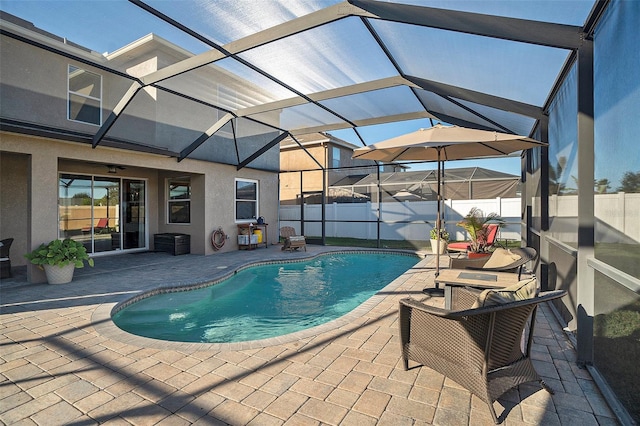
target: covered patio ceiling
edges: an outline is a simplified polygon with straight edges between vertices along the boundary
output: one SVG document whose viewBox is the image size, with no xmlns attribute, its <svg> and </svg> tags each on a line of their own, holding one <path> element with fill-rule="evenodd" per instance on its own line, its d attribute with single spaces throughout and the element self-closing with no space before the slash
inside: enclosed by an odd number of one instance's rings
<svg viewBox="0 0 640 426">
<path fill-rule="evenodd" d="M 360 0 L 288 0 L 272 1 L 206 0 L 181 2 L 131 0 L 127 3 L 111 2 L 125 20 L 144 13 L 144 19 L 137 18 L 142 31 L 158 34 L 185 52 L 182 58 L 146 75 L 131 79 L 131 85 L 92 139 L 95 148 L 137 111 L 136 97 L 146 88 L 158 88 L 180 102 L 188 102 L 201 111 L 186 137 L 148 140 L 143 144 L 166 150 L 181 160 L 187 157 L 213 161 L 216 141 L 233 138 L 237 152 L 247 137 L 261 142 L 237 156 L 237 168 L 245 167 L 290 135 L 294 138 L 314 132 L 352 129 L 363 145 L 375 142 L 362 139 L 360 129 L 369 126 L 428 119 L 464 126 L 530 136 L 545 117 L 550 99 L 572 63 L 583 40 L 591 35 L 593 23 L 607 1 L 580 0 L 564 1 L 472 1 L 402 0 L 404 4 L 394 1 Z M 104 26 L 104 38 L 119 30 L 118 24 Z M 104 56 L 114 58 L 120 53 L 116 50 Z"/>
</svg>

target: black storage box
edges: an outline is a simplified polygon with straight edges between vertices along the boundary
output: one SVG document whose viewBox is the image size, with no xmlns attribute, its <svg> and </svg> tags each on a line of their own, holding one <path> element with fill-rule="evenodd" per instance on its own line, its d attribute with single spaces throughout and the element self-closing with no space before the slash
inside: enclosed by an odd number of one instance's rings
<svg viewBox="0 0 640 426">
<path fill-rule="evenodd" d="M 170 253 L 175 256 L 175 255 L 190 254 L 190 235 L 177 233 L 163 233 L 161 234 L 154 234 L 154 247 L 155 251 L 162 251 Z"/>
</svg>

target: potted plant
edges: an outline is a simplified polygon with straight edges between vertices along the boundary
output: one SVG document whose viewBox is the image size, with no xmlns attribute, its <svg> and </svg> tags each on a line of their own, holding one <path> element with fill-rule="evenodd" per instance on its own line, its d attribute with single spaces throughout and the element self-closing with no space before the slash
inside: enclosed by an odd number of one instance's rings
<svg viewBox="0 0 640 426">
<path fill-rule="evenodd" d="M 479 209 L 474 207 L 470 211 L 457 225 L 465 229 L 470 237 L 468 256 L 471 258 L 489 255 L 488 249 L 491 245 L 488 240 L 490 229 L 489 224 L 494 224 L 500 227 L 504 225 L 504 220 L 496 213 L 491 213 L 486 215 Z"/>
<path fill-rule="evenodd" d="M 45 271 L 49 284 L 61 284 L 71 282 L 75 268 L 83 268 L 85 260 L 90 266 L 94 267 L 94 261 L 89 256 L 83 244 L 75 240 L 67 238 L 63 240 L 57 239 L 52 241 L 47 244 L 42 244 L 36 249 L 24 255 L 29 261 Z"/>
<path fill-rule="evenodd" d="M 443 254 L 445 250 L 447 243 L 449 240 L 449 234 L 445 228 L 441 228 L 438 233 L 438 228 L 432 228 L 430 232 L 430 237 L 431 243 L 432 253 L 438 253 Z"/>
</svg>

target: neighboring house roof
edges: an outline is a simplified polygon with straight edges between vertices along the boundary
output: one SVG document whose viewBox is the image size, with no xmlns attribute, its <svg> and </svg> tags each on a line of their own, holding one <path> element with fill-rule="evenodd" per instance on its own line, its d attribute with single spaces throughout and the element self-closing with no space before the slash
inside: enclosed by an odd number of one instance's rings
<svg viewBox="0 0 640 426">
<path fill-rule="evenodd" d="M 283 152 L 299 150 L 303 148 L 309 148 L 315 146 L 329 145 L 337 147 L 347 151 L 351 152 L 355 149 L 361 147 L 336 137 L 330 133 L 324 132 L 317 132 L 309 134 L 295 137 L 290 136 L 284 139 L 280 144 L 280 151 Z M 387 162 L 383 166 L 386 170 L 393 168 L 397 169 L 399 168 L 404 169 L 408 166 L 392 162 Z M 375 166 L 375 162 L 371 160 L 358 160 L 354 160 L 354 164 L 357 164 Z"/>
<path fill-rule="evenodd" d="M 302 146 L 327 143 L 347 149 L 352 150 L 360 147 L 336 137 L 330 133 L 322 132 L 317 132 L 294 137 Z M 280 143 L 281 150 L 292 148 L 299 148 L 298 144 L 290 135 Z"/>
<path fill-rule="evenodd" d="M 518 180 L 519 176 L 479 167 L 467 167 L 459 168 L 445 169 L 443 180 L 449 182 L 469 181 L 492 180 Z M 381 184 L 409 184 L 430 181 L 437 182 L 437 170 L 424 170 L 422 171 L 414 171 L 394 172 L 380 173 L 380 180 Z M 366 175 L 350 175 L 335 183 L 333 186 L 355 185 L 359 186 L 373 184 L 377 184 L 378 178 L 376 174 L 370 174 Z"/>
<path fill-rule="evenodd" d="M 364 179 L 368 176 L 370 175 L 367 174 L 364 174 L 360 175 L 350 175 L 343 178 L 338 181 L 331 186 L 337 187 L 342 186 L 353 185 Z"/>
<path fill-rule="evenodd" d="M 520 177 L 515 175 L 478 167 L 459 168 L 445 169 L 442 181 L 444 189 L 443 194 L 446 199 L 461 199 L 507 197 L 515 197 L 519 183 Z M 435 199 L 437 191 L 437 170 L 425 170 L 423 171 L 413 171 L 380 173 L 380 182 L 383 194 L 383 200 L 391 198 L 400 201 L 419 201 Z M 366 176 L 358 175 L 347 176 L 331 186 L 337 188 L 350 188 L 359 193 L 373 193 L 372 188 L 376 188 L 378 183 L 378 174 L 371 174 Z"/>
</svg>

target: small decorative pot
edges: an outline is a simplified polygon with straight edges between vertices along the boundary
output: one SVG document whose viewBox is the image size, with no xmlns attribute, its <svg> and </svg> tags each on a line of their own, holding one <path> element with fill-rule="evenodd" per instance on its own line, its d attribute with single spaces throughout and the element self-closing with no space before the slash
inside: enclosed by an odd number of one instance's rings
<svg viewBox="0 0 640 426">
<path fill-rule="evenodd" d="M 62 267 L 55 265 L 43 265 L 47 278 L 48 284 L 63 284 L 68 283 L 72 281 L 75 268 L 75 266 L 72 262 L 67 265 Z"/>
<path fill-rule="evenodd" d="M 432 253 L 434 254 L 438 253 L 440 254 L 444 254 L 447 243 L 443 240 L 431 239 L 431 243 Z"/>
</svg>

